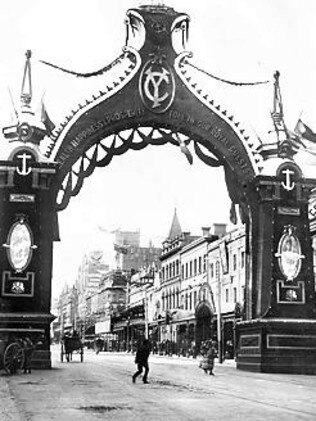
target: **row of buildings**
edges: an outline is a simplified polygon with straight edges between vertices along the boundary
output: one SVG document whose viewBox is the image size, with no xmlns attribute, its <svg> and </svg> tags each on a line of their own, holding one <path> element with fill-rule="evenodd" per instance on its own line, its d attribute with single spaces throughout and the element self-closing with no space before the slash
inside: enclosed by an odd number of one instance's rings
<svg viewBox="0 0 316 421">
<path fill-rule="evenodd" d="M 113 346 L 121 350 L 130 350 L 139 338 L 145 336 L 150 338 L 156 351 L 181 354 L 196 354 L 202 341 L 211 338 L 216 339 L 221 351 L 230 348 L 235 343 L 235 322 L 243 316 L 244 296 L 246 270 L 245 235 L 244 227 L 239 227 L 230 232 L 226 232 L 226 225 L 216 223 L 210 228 L 204 228 L 198 237 L 182 230 L 177 213 L 175 212 L 169 233 L 161 248 L 139 246 L 139 233 L 129 233 L 119 232 L 116 238 L 115 248 L 117 253 L 117 269 L 111 270 L 102 261 L 102 253 L 94 252 L 84 257 L 77 279 L 73 287 L 66 287 L 59 298 L 56 308 L 57 317 L 53 327 L 56 341 L 67 329 L 77 329 L 87 341 L 100 337 L 106 346 Z"/>
</svg>

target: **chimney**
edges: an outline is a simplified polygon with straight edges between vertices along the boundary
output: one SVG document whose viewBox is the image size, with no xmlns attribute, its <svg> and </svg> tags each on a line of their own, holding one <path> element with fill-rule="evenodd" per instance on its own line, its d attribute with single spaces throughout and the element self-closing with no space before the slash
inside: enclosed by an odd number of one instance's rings
<svg viewBox="0 0 316 421">
<path fill-rule="evenodd" d="M 226 233 L 226 230 L 227 224 L 219 223 L 214 223 L 213 226 L 214 235 L 218 236 L 219 238 L 223 237 Z"/>
<path fill-rule="evenodd" d="M 202 230 L 202 236 L 204 237 L 208 237 L 210 234 L 210 227 L 203 227 L 201 228 Z"/>
</svg>

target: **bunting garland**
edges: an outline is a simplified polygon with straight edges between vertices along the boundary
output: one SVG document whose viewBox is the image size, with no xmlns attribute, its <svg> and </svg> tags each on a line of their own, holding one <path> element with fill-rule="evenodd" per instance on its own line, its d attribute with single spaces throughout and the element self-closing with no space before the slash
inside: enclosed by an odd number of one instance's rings
<svg viewBox="0 0 316 421">
<path fill-rule="evenodd" d="M 187 61 L 186 60 L 186 64 L 199 71 L 214 79 L 222 82 L 225 83 L 236 86 L 254 86 L 258 85 L 267 84 L 271 82 L 270 80 L 253 82 L 239 82 L 231 81 L 221 78 L 210 73 L 206 71 Z"/>
<path fill-rule="evenodd" d="M 80 73 L 66 69 L 56 65 L 43 60 L 38 60 L 42 63 L 46 65 L 54 68 L 66 73 L 71 74 L 77 77 L 82 77 L 86 78 L 101 75 L 112 68 L 124 58 L 125 54 L 122 55 L 118 57 L 118 58 L 108 65 L 94 72 L 86 73 Z"/>
</svg>

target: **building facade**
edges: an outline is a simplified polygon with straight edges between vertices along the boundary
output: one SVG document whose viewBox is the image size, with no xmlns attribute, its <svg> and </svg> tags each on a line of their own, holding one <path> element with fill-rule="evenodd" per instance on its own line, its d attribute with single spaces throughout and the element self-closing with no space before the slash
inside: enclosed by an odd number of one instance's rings
<svg viewBox="0 0 316 421">
<path fill-rule="evenodd" d="M 125 351 L 135 350 L 137 342 L 141 337 L 150 337 L 155 352 L 164 353 L 175 353 L 179 355 L 197 355 L 202 342 L 211 338 L 217 341 L 221 356 L 231 351 L 235 344 L 235 323 L 242 318 L 244 306 L 247 258 L 245 246 L 245 231 L 243 225 L 226 234 L 226 226 L 222 224 L 215 224 L 211 228 L 202 228 L 201 236 L 193 235 L 182 230 L 178 217 L 175 211 L 169 233 L 161 248 L 147 251 L 152 260 L 149 265 L 140 267 L 133 273 L 121 270 L 108 271 L 99 278 L 98 287 L 91 284 L 89 289 L 74 289 L 77 294 L 71 293 L 67 299 L 63 298 L 63 318 L 70 321 L 77 317 L 77 326 L 81 323 L 85 322 L 85 333 L 104 338 L 110 338 L 116 342 L 115 349 Z M 91 276 L 95 280 L 96 271 L 92 271 Z M 157 261 L 158 251 L 162 251 Z M 132 265 L 136 268 L 137 259 Z"/>
<path fill-rule="evenodd" d="M 217 341 L 222 354 L 230 352 L 235 342 L 235 323 L 241 319 L 244 301 L 245 277 L 246 273 L 245 234 L 244 227 L 239 227 L 228 233 L 225 232 L 225 226 L 221 224 L 214 224 L 211 231 L 207 228 L 202 228 L 202 236 L 192 236 L 182 230 L 176 213 L 175 213 L 169 234 L 163 245 L 162 253 L 160 258 L 161 266 L 158 276 L 151 279 L 144 277 L 133 284 L 128 295 L 128 316 L 125 321 L 130 327 L 130 333 L 132 323 L 139 325 L 134 338 L 148 334 L 157 352 L 187 355 L 196 355 L 199 351 L 201 342 L 211 338 Z M 133 311 L 137 315 L 137 319 L 132 317 Z"/>
</svg>

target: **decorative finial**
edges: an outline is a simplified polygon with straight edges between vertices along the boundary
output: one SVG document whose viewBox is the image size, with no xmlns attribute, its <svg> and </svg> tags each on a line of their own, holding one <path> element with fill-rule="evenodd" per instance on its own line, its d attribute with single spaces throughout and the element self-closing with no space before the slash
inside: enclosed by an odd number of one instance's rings
<svg viewBox="0 0 316 421">
<path fill-rule="evenodd" d="M 296 151 L 294 151 L 290 133 L 289 132 L 284 121 L 283 105 L 279 80 L 280 76 L 280 72 L 276 71 L 274 74 L 274 90 L 273 111 L 271 115 L 275 129 L 278 141 L 278 153 L 281 158 L 292 159 Z"/>
<path fill-rule="evenodd" d="M 40 115 L 36 115 L 31 106 L 32 98 L 31 59 L 32 54 L 31 50 L 27 50 L 25 54 L 26 58 L 24 69 L 21 91 L 20 97 L 21 103 L 21 108 L 20 112 L 17 111 L 10 91 L 9 92 L 17 119 L 17 124 L 14 126 L 4 127 L 2 130 L 5 138 L 9 140 L 9 142 L 23 142 L 29 144 L 34 144 L 37 148 L 46 135 L 51 136 L 55 126 L 49 117 L 42 98 L 41 105 L 41 110 Z"/>
<path fill-rule="evenodd" d="M 24 68 L 24 72 L 23 76 L 21 92 L 21 99 L 22 105 L 23 105 L 29 108 L 32 98 L 32 90 L 31 69 L 31 64 L 30 60 L 31 56 L 32 55 L 31 50 L 27 50 L 25 54 L 26 56 L 26 60 Z"/>
</svg>

